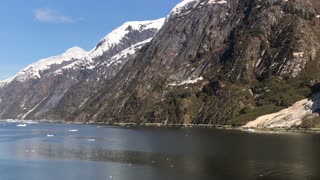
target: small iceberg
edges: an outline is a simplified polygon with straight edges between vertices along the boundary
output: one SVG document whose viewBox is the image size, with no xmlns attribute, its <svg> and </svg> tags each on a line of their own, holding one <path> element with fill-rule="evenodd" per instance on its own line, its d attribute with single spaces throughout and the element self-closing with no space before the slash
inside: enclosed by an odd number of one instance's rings
<svg viewBox="0 0 320 180">
<path fill-rule="evenodd" d="M 247 129 L 243 129 L 243 131 L 252 133 L 256 131 L 255 130 L 251 128 L 245 128 Z"/>
<path fill-rule="evenodd" d="M 35 153 L 36 151 L 32 149 L 32 150 L 27 149 L 26 151 L 25 149 L 25 152 L 30 153 Z"/>
<path fill-rule="evenodd" d="M 25 120 L 25 123 L 28 124 L 37 124 L 39 123 L 31 120 Z"/>
<path fill-rule="evenodd" d="M 92 142 L 97 141 L 93 138 L 90 138 L 89 141 Z"/>
<path fill-rule="evenodd" d="M 70 130 L 68 131 L 70 132 L 78 132 L 78 130 L 74 129 Z"/>
<path fill-rule="evenodd" d="M 54 135 L 52 135 L 48 134 L 47 137 L 54 137 Z"/>
<path fill-rule="evenodd" d="M 26 127 L 28 125 L 26 124 L 20 124 L 16 125 L 16 127 Z"/>
</svg>

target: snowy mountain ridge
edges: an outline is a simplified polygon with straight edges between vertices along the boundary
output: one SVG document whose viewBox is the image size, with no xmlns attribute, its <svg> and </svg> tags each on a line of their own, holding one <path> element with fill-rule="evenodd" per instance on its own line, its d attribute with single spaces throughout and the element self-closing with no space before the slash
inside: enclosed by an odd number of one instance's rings
<svg viewBox="0 0 320 180">
<path fill-rule="evenodd" d="M 43 59 L 29 65 L 25 68 L 19 72 L 13 77 L 3 81 L 0 81 L 0 88 L 9 83 L 15 81 L 23 82 L 27 80 L 34 79 L 41 79 L 41 72 L 45 71 L 54 65 L 58 65 L 63 66 L 54 71 L 55 74 L 62 74 L 63 70 L 74 69 L 80 69 L 80 67 L 87 69 L 91 69 L 95 68 L 95 64 L 94 59 L 101 56 L 112 47 L 121 44 L 124 40 L 129 38 L 125 36 L 131 31 L 142 31 L 148 29 L 152 29 L 159 30 L 162 26 L 164 24 L 165 18 L 160 19 L 147 21 L 130 21 L 125 23 L 105 36 L 102 40 L 101 39 L 95 48 L 88 52 L 77 46 L 66 50 L 63 54 Z M 136 50 L 141 48 L 144 43 L 150 42 L 152 38 L 148 38 L 148 39 L 134 44 L 123 50 L 122 50 L 117 54 L 108 59 L 106 63 L 114 62 L 121 58 L 125 57 L 128 54 L 134 54 Z"/>
<path fill-rule="evenodd" d="M 135 30 L 137 31 L 141 31 L 145 29 L 160 29 L 164 23 L 165 19 L 166 18 L 160 18 L 162 19 L 143 21 L 130 21 L 125 23 L 119 27 L 114 30 L 102 39 L 101 39 L 97 45 L 94 49 L 90 51 L 89 56 L 92 59 L 102 55 L 105 51 L 109 50 L 112 47 L 118 44 L 122 43 L 123 39 L 125 39 L 127 34 L 131 31 Z"/>
<path fill-rule="evenodd" d="M 21 82 L 25 81 L 29 79 L 34 79 L 41 78 L 41 71 L 43 71 L 50 68 L 51 67 L 49 66 L 62 64 L 62 63 L 83 58 L 87 56 L 88 52 L 79 47 L 76 46 L 65 51 L 63 54 L 43 59 L 29 65 L 25 68 L 19 72 L 13 77 L 8 79 L 1 82 L 0 81 L 0 86 L 1 88 L 1 84 L 6 84 L 14 80 Z"/>
<path fill-rule="evenodd" d="M 142 32 L 143 30 L 154 29 L 157 31 L 162 27 L 165 21 L 165 18 L 161 18 L 156 20 L 140 21 L 130 21 L 123 24 L 108 34 L 102 39 L 98 42 L 95 48 L 91 50 L 85 58 L 81 60 L 72 63 L 68 65 L 61 68 L 61 69 L 56 72 L 60 74 L 63 70 L 79 68 L 83 67 L 86 69 L 93 69 L 97 66 L 95 59 L 102 56 L 107 51 L 111 50 L 111 48 L 122 44 L 125 39 L 129 39 L 128 34 L 133 31 L 137 31 Z M 128 54 L 133 54 L 145 44 L 151 41 L 152 37 L 147 39 L 136 43 L 131 44 L 128 48 L 122 50 L 118 53 L 114 55 L 107 59 L 103 64 L 111 64 L 116 61 L 124 57 Z"/>
</svg>

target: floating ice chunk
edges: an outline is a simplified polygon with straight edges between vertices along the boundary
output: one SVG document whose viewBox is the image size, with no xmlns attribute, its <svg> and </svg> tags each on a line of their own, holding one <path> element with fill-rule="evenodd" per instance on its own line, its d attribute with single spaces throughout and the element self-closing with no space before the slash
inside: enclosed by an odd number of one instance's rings
<svg viewBox="0 0 320 180">
<path fill-rule="evenodd" d="M 26 127 L 28 125 L 26 124 L 19 124 L 15 126 L 19 127 Z"/>
<path fill-rule="evenodd" d="M 22 121 L 25 122 L 27 124 L 38 124 L 38 122 L 30 120 L 24 120 L 26 121 Z"/>
<path fill-rule="evenodd" d="M 74 129 L 70 130 L 68 131 L 70 132 L 78 132 L 78 130 Z"/>
<path fill-rule="evenodd" d="M 27 153 L 35 153 L 37 151 L 33 149 L 32 150 L 28 149 L 27 149 L 24 151 Z"/>
<path fill-rule="evenodd" d="M 47 137 L 54 137 L 54 135 L 48 134 Z"/>
<path fill-rule="evenodd" d="M 252 133 L 256 131 L 255 130 L 251 128 L 247 128 L 249 129 L 243 129 L 243 131 Z"/>
</svg>

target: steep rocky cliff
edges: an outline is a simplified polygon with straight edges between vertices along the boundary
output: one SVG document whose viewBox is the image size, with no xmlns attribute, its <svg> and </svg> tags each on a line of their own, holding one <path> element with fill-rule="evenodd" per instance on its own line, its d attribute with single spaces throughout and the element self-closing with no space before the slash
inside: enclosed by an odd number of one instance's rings
<svg viewBox="0 0 320 180">
<path fill-rule="evenodd" d="M 243 125 L 259 116 L 276 112 L 289 107 L 302 99 L 311 98 L 313 94 L 319 92 L 320 64 L 320 1 L 316 0 L 184 0 L 174 8 L 167 17 L 163 26 L 155 35 L 152 40 L 147 34 L 134 43 L 149 39 L 149 43 L 136 44 L 140 49 L 129 55 L 121 55 L 120 51 L 132 45 L 114 47 L 103 40 L 97 45 L 96 53 L 90 53 L 91 60 L 79 63 L 94 65 L 91 70 L 80 74 L 82 78 L 72 85 L 55 106 L 42 115 L 28 114 L 28 118 L 65 119 L 72 121 L 135 122 L 157 122 L 171 124 L 178 124 L 187 123 Z M 120 66 L 109 67 L 114 55 L 127 58 Z M 0 118 L 9 117 L 5 111 L 1 111 Z M 10 108 L 13 113 L 17 105 L 13 103 Z M 8 107 L 5 103 L 0 104 L 1 109 Z M 132 33 L 131 39 L 135 39 L 138 34 Z M 111 34 L 105 38 L 113 42 Z M 318 109 L 312 109 L 312 114 L 317 113 Z M 109 75 L 102 81 L 101 79 L 105 74 Z M 2 97 L 7 95 L 1 89 Z M 101 76 L 96 76 L 99 72 L 103 72 Z M 18 117 L 17 113 L 10 117 Z M 130 31 L 132 27 L 124 28 Z M 35 107 L 34 103 L 29 107 Z"/>
<path fill-rule="evenodd" d="M 168 17 L 163 27 L 149 44 L 141 50 L 135 60 L 128 62 L 116 77 L 109 82 L 100 92 L 70 118 L 85 121 L 157 122 L 166 123 L 201 123 L 241 125 L 262 115 L 274 112 L 288 107 L 297 101 L 306 98 L 314 92 L 319 74 L 319 25 L 320 3 L 315 0 L 267 0 L 263 1 L 251 0 L 230 0 L 224 1 L 192 0 L 184 1 L 175 8 Z"/>
</svg>

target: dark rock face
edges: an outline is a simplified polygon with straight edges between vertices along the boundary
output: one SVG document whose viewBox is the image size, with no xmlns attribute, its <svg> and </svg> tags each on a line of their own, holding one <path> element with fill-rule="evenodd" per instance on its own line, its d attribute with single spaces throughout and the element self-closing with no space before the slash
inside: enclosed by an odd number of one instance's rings
<svg viewBox="0 0 320 180">
<path fill-rule="evenodd" d="M 216 3 L 210 4 L 206 1 L 201 1 L 193 5 L 193 9 L 184 11 L 179 15 L 170 16 L 163 27 L 150 44 L 141 50 L 135 60 L 128 62 L 116 77 L 107 83 L 103 89 L 82 108 L 69 118 L 85 121 L 157 122 L 166 123 L 201 123 L 224 124 L 241 124 L 265 113 L 270 113 L 288 106 L 311 93 L 311 88 L 307 85 L 315 76 L 307 73 L 314 70 L 318 63 L 319 37 L 319 2 L 310 0 L 291 0 L 287 1 L 277 0 L 258 1 L 254 0 L 233 0 L 226 3 Z M 273 93 L 278 95 L 273 97 Z"/>
<path fill-rule="evenodd" d="M 42 118 L 47 119 L 68 119 L 72 113 L 82 108 L 94 95 L 98 93 L 101 88 L 120 71 L 123 66 L 126 62 L 135 58 L 135 54 L 133 54 L 120 59 L 116 62 L 112 63 L 102 63 L 95 67 L 94 69 L 85 71 L 85 75 L 78 81 L 70 86 L 67 91 L 63 96 L 55 108 L 49 109 L 51 111 L 42 116 Z M 102 56 L 98 60 L 102 61 Z"/>
<path fill-rule="evenodd" d="M 123 122 L 153 122 L 173 124 L 185 123 L 218 124 L 225 124 L 242 125 L 258 116 L 274 112 L 289 106 L 295 102 L 318 92 L 317 85 L 319 81 L 320 73 L 319 51 L 320 47 L 320 2 L 316 0 L 238 0 L 216 1 L 200 0 L 195 2 L 178 14 L 170 15 L 162 28 L 149 43 L 145 45 L 136 53 L 126 57 L 121 63 L 109 64 L 108 69 L 104 64 L 105 60 L 124 47 L 118 46 L 94 61 L 99 65 L 88 71 L 76 71 L 76 83 L 68 83 L 73 80 L 51 81 L 53 85 L 61 84 L 60 88 L 54 88 L 46 83 L 40 87 L 48 93 L 56 92 L 53 101 L 59 99 L 59 103 L 54 107 L 48 106 L 46 113 L 30 114 L 30 118 L 62 119 L 84 121 Z M 15 117 L 19 114 L 14 104 L 10 106 L 11 111 L 2 111 L 1 117 Z M 151 33 L 147 32 L 136 41 L 150 37 Z M 35 102 L 39 103 L 40 98 L 48 97 L 44 92 Z M 130 39 L 137 38 L 136 32 L 132 32 Z M 8 108 L 6 104 L 0 108 Z M 46 99 L 42 103 L 48 103 Z M 31 83 L 28 87 L 35 85 Z"/>
<path fill-rule="evenodd" d="M 33 117 L 41 117 L 41 115 L 49 111 L 56 106 L 56 105 L 61 99 L 72 85 L 82 78 L 83 74 L 81 71 L 69 71 L 62 74 L 47 74 L 40 79 L 30 79 L 22 82 L 15 80 L 1 89 L 0 98 L 1 96 L 2 101 L 0 104 L 0 110 L 1 108 L 0 116 L 3 118 L 10 118 L 14 119 L 18 118 L 23 119 L 33 119 Z"/>
</svg>

